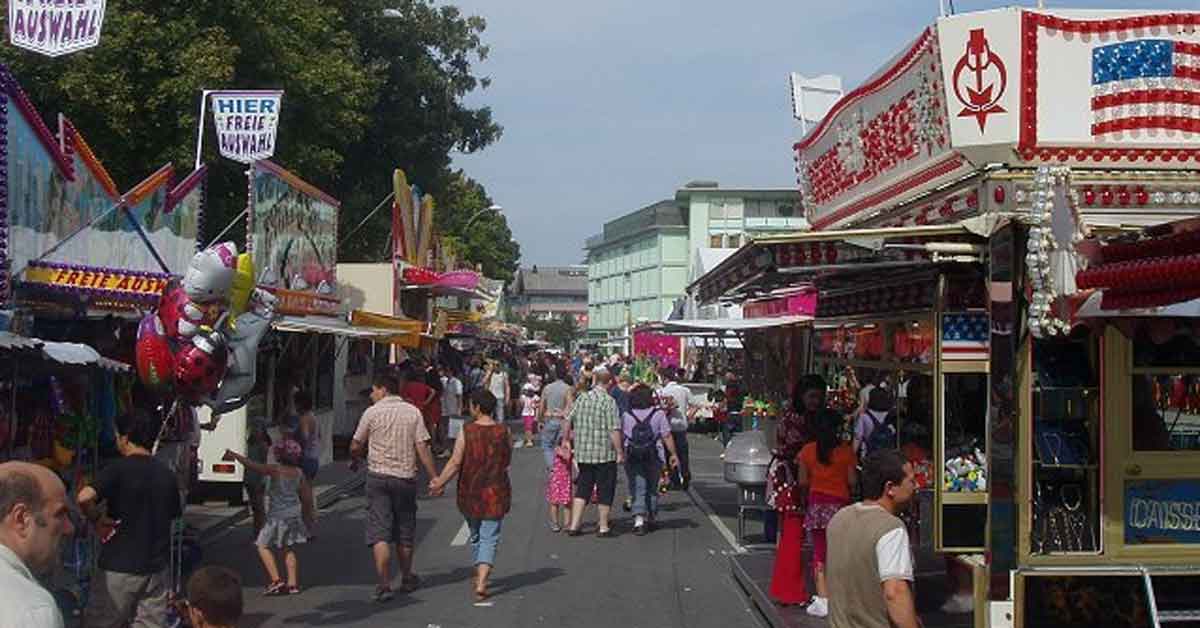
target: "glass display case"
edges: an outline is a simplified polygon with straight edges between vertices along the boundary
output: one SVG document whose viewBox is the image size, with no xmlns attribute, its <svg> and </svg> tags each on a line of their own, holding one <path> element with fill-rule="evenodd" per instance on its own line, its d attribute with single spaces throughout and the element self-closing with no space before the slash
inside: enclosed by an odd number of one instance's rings
<svg viewBox="0 0 1200 628">
<path fill-rule="evenodd" d="M 1098 553 L 1102 551 L 1099 453 L 1102 449 L 1097 368 L 1098 345 L 1093 335 L 1078 339 L 1046 339 L 1033 342 L 1032 404 L 1033 428 L 1029 436 L 1032 461 L 1030 552 L 1034 555 L 1081 553 Z"/>
</svg>

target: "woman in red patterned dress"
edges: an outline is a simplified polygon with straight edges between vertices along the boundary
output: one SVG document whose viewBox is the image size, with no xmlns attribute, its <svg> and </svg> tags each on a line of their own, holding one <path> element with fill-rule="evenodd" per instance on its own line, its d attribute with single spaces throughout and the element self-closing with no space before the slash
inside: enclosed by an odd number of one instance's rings
<svg viewBox="0 0 1200 628">
<path fill-rule="evenodd" d="M 476 601 L 485 600 L 489 595 L 487 587 L 488 578 L 493 567 L 501 533 L 501 523 L 511 506 L 511 486 L 508 474 L 512 452 L 511 437 L 507 427 L 493 419 L 497 404 L 497 398 L 487 390 L 479 389 L 470 394 L 469 409 L 474 421 L 462 427 L 462 436 L 456 440 L 453 454 L 441 474 L 430 482 L 430 493 L 439 496 L 450 479 L 459 474 L 457 489 L 457 504 L 468 524 L 476 571 L 475 592 Z"/>
<path fill-rule="evenodd" d="M 797 487 L 796 457 L 809 439 L 808 427 L 819 412 L 824 409 L 826 388 L 824 380 L 817 375 L 807 375 L 798 382 L 793 393 L 792 409 L 784 414 L 778 427 L 776 448 L 772 452 L 773 458 L 769 471 L 768 487 L 769 495 L 780 520 L 780 531 L 769 594 L 782 605 L 806 604 L 809 600 L 803 556 L 803 547 L 805 535 L 803 494 Z"/>
</svg>

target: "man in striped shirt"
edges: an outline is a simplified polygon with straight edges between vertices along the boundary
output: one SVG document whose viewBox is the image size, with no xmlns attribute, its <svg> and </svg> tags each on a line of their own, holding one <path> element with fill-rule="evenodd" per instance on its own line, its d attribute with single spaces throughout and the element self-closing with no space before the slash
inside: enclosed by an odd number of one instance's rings
<svg viewBox="0 0 1200 628">
<path fill-rule="evenodd" d="M 569 432 L 574 434 L 575 455 L 579 468 L 570 526 L 567 532 L 569 536 L 579 536 L 583 510 L 595 491 L 598 496 L 599 518 L 598 537 L 610 537 L 609 516 L 615 493 L 618 466 L 624 462 L 619 412 L 616 403 L 608 391 L 612 376 L 602 365 L 593 371 L 594 387 L 575 399 L 568 417 Z"/>
</svg>

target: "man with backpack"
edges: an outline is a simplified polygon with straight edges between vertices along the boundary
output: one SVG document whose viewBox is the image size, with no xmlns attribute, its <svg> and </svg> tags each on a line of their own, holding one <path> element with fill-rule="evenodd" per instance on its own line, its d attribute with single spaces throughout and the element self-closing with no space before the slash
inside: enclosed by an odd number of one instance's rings
<svg viewBox="0 0 1200 628">
<path fill-rule="evenodd" d="M 678 468 L 679 463 L 668 417 L 665 411 L 656 405 L 653 391 L 648 386 L 638 385 L 630 393 L 630 410 L 622 415 L 622 432 L 627 474 L 633 486 L 634 535 L 642 536 L 656 525 L 658 489 L 658 482 L 663 464 L 669 462 L 672 468 Z"/>
<path fill-rule="evenodd" d="M 853 442 L 854 448 L 861 461 L 873 452 L 882 449 L 898 449 L 898 435 L 894 420 L 892 396 L 886 388 L 874 386 L 869 393 L 866 407 L 856 422 Z"/>
</svg>

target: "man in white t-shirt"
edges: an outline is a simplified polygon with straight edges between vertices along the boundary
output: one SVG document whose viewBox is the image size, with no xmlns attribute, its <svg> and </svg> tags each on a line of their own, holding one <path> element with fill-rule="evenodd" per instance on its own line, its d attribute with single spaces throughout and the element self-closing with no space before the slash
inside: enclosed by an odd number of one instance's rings
<svg viewBox="0 0 1200 628">
<path fill-rule="evenodd" d="M 690 391 L 684 386 L 678 383 L 681 374 L 678 369 L 669 368 L 664 372 L 668 380 L 666 385 L 660 389 L 659 394 L 672 400 L 674 407 L 669 414 L 671 431 L 679 461 L 677 472 L 679 477 L 672 477 L 672 485 L 677 484 L 685 491 L 690 483 L 690 469 L 689 450 L 687 438 Z"/>
<path fill-rule="evenodd" d="M 828 549 L 827 572 L 829 599 L 817 598 L 810 605 L 815 611 L 828 611 L 831 628 L 917 628 L 922 625 L 916 613 L 911 583 L 913 579 L 913 560 L 906 527 L 897 514 L 905 508 L 915 493 L 916 485 L 913 467 L 898 450 L 882 449 L 870 454 L 865 461 L 862 476 L 863 501 L 841 509 L 831 520 L 827 529 Z"/>
</svg>

